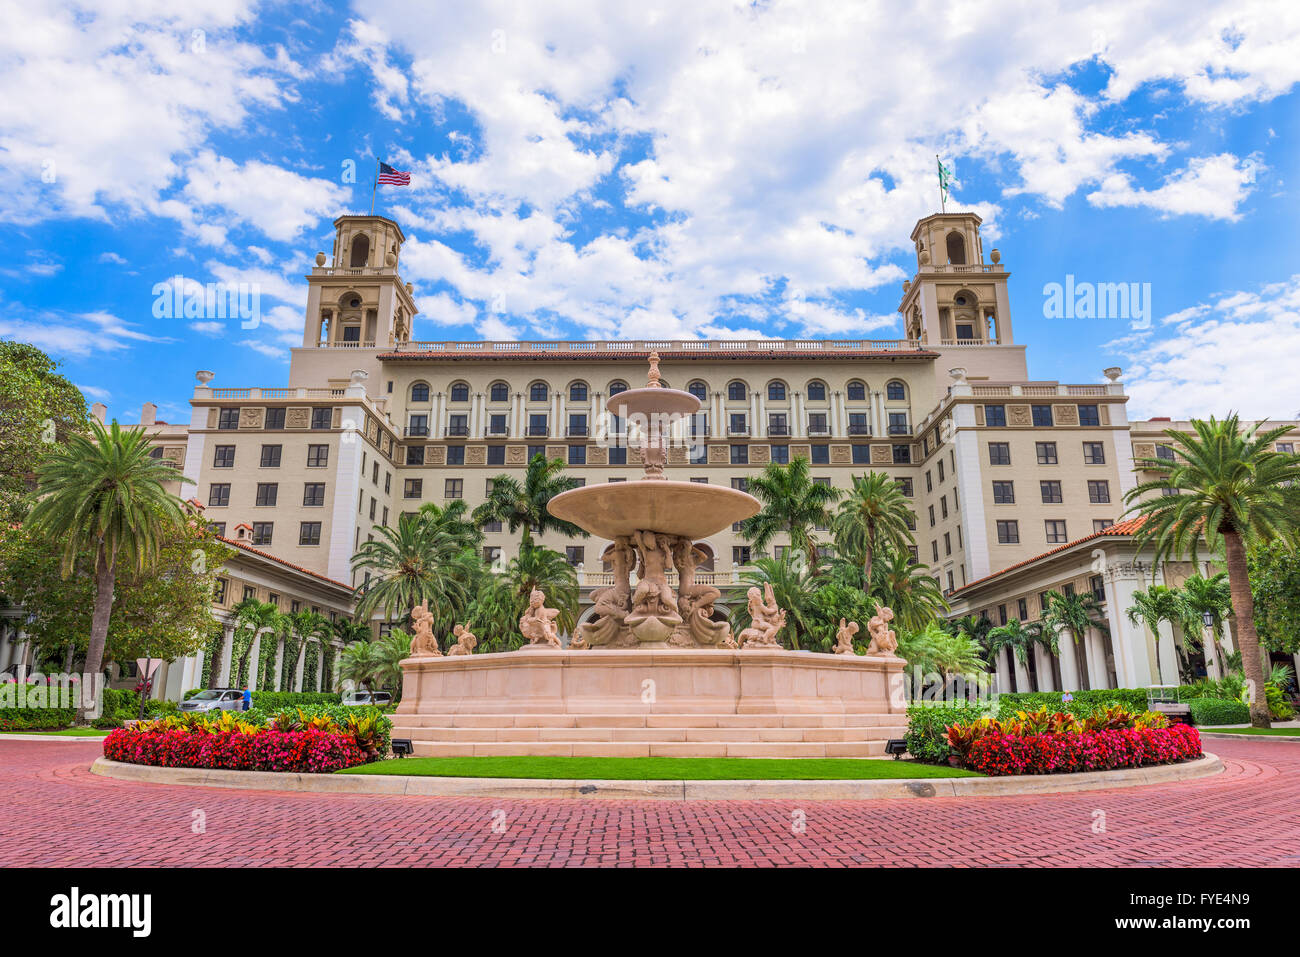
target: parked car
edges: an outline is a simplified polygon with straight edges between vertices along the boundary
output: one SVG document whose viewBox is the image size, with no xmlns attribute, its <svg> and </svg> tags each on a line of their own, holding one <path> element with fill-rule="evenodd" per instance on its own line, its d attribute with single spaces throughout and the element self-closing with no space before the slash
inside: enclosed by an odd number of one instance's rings
<svg viewBox="0 0 1300 957">
<path fill-rule="evenodd" d="M 381 691 L 377 692 L 353 691 L 343 694 L 341 703 L 346 706 L 354 706 L 373 705 L 379 707 L 391 704 L 393 699 L 391 693 Z"/>
<path fill-rule="evenodd" d="M 244 710 L 243 699 L 243 691 L 234 689 L 206 689 L 181 702 L 178 708 L 183 712 L 194 712 L 224 710 L 239 711 Z"/>
</svg>

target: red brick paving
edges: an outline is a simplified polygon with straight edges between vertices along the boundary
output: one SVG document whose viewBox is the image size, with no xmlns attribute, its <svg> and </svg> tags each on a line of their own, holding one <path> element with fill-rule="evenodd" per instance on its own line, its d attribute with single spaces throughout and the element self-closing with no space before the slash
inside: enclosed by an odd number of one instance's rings
<svg viewBox="0 0 1300 957">
<path fill-rule="evenodd" d="M 0 865 L 87 866 L 167 865 L 262 866 L 394 865 L 398 866 L 751 865 L 1037 866 L 1050 865 L 1297 866 L 1300 862 L 1300 746 L 1262 741 L 1213 741 L 1226 766 L 1225 774 L 1184 784 L 1046 796 L 809 802 L 769 801 L 722 802 L 522 800 L 317 795 L 126 783 L 89 774 L 100 744 L 2 740 L 0 744 L 0 834 Z M 196 809 L 205 815 L 205 833 L 191 831 Z M 804 833 L 793 832 L 796 810 L 807 816 Z M 1095 811 L 1105 812 L 1104 832 L 1094 833 Z M 505 824 L 504 833 L 494 833 L 494 819 Z"/>
</svg>

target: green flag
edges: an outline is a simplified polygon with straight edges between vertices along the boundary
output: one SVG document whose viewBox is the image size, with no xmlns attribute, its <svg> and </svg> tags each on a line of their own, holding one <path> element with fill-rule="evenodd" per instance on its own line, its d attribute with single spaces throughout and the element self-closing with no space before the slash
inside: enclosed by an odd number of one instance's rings
<svg viewBox="0 0 1300 957">
<path fill-rule="evenodd" d="M 942 195 L 942 199 L 946 201 L 949 195 L 949 186 L 953 179 L 953 175 L 951 169 L 946 166 L 936 156 L 936 161 L 938 168 L 939 181 Z"/>
</svg>

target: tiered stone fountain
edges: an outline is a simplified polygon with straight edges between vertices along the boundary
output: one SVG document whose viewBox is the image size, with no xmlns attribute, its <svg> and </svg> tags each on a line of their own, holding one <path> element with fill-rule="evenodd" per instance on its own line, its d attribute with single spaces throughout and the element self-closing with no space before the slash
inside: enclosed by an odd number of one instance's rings
<svg viewBox="0 0 1300 957">
<path fill-rule="evenodd" d="M 724 487 L 665 479 L 669 444 L 685 440 L 683 427 L 700 406 L 695 396 L 660 386 L 657 356 L 651 355 L 648 386 L 611 397 L 606 408 L 628 424 L 640 447 L 645 473 L 641 480 L 581 487 L 554 497 L 550 512 L 612 543 L 606 553 L 615 571 L 613 584 L 592 594 L 597 618 L 581 626 L 564 649 L 543 596 L 537 591 L 520 625 L 530 643 L 512 653 L 439 655 L 434 642 L 417 634 L 411 657 L 403 662 L 403 696 L 394 718 L 394 736 L 412 738 L 416 755 L 741 756 L 879 756 L 886 739 L 903 734 L 903 660 L 888 654 L 826 654 L 783 650 L 778 641 L 785 616 L 768 591 L 748 590 L 752 626 L 733 638 L 727 622 L 711 620 L 719 590 L 693 581 L 700 554 L 694 543 L 758 512 L 759 503 L 748 494 Z M 671 587 L 670 569 L 677 571 L 677 589 Z"/>
</svg>

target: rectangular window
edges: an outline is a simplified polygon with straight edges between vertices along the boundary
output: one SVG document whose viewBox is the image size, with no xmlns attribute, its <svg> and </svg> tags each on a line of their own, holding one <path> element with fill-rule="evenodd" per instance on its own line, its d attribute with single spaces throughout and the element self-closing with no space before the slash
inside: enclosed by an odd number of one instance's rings
<svg viewBox="0 0 1300 957">
<path fill-rule="evenodd" d="M 892 412 L 888 414 L 888 433 L 891 435 L 906 435 L 911 431 L 907 421 L 907 413 L 898 413 Z"/>
<path fill-rule="evenodd" d="M 224 445 L 214 447 L 214 453 L 213 468 L 233 468 L 235 461 L 235 446 L 231 445 Z"/>
<path fill-rule="evenodd" d="M 586 414 L 569 414 L 568 436 L 583 437 L 588 434 L 587 418 Z"/>
<path fill-rule="evenodd" d="M 894 464 L 910 464 L 911 460 L 910 445 L 894 445 L 892 448 Z"/>
<path fill-rule="evenodd" d="M 1084 463 L 1094 465 L 1106 463 L 1105 455 L 1104 444 L 1100 442 L 1084 442 L 1083 447 Z"/>
<path fill-rule="evenodd" d="M 829 452 L 829 446 L 824 444 L 815 444 L 810 447 L 811 460 L 811 464 L 829 464 L 830 459 Z M 857 452 L 858 446 L 854 446 L 854 462 L 858 465 Z"/>
<path fill-rule="evenodd" d="M 732 557 L 733 565 L 748 565 L 751 560 L 751 550 L 750 546 L 733 546 L 732 553 Z"/>
<path fill-rule="evenodd" d="M 943 462 L 941 459 L 937 464 L 937 476 L 940 483 L 944 482 L 945 476 L 945 467 Z"/>
<path fill-rule="evenodd" d="M 1000 544 L 1019 544 L 1018 520 L 998 520 L 996 523 L 997 539 Z"/>
<path fill-rule="evenodd" d="M 1093 519 L 1093 527 L 1094 533 L 1102 532 L 1112 527 L 1114 524 L 1113 520 L 1109 519 Z"/>
<path fill-rule="evenodd" d="M 1080 426 L 1100 426 L 1099 409 L 1097 405 L 1078 405 L 1078 417 Z"/>
<path fill-rule="evenodd" d="M 372 522 L 376 519 L 377 509 L 377 500 L 371 496 L 368 517 Z"/>
<path fill-rule="evenodd" d="M 771 462 L 777 464 L 788 464 L 790 460 L 789 450 L 789 446 L 781 445 L 776 445 L 771 447 Z"/>
<path fill-rule="evenodd" d="M 403 495 L 404 498 L 418 498 L 422 497 L 422 479 L 416 478 L 404 480 Z"/>
<path fill-rule="evenodd" d="M 928 507 L 929 521 L 930 527 L 934 527 L 936 524 L 936 518 L 934 505 L 930 504 Z"/>
<path fill-rule="evenodd" d="M 925 480 L 927 493 L 933 493 L 933 488 L 932 473 L 928 470 L 925 473 Z"/>
<path fill-rule="evenodd" d="M 321 430 L 330 429 L 332 425 L 333 409 L 328 407 L 313 408 L 311 416 L 311 428 L 314 430 Z"/>
<path fill-rule="evenodd" d="M 567 562 L 572 566 L 577 566 L 583 564 L 585 560 L 585 548 L 582 546 L 566 546 L 565 550 Z"/>
<path fill-rule="evenodd" d="M 273 532 L 273 523 L 269 522 L 253 522 L 252 543 L 254 545 L 268 546 L 272 544 Z"/>
<path fill-rule="evenodd" d="M 461 445 L 449 445 L 446 450 L 446 464 L 450 466 L 462 466 L 465 462 L 465 446 Z"/>
<path fill-rule="evenodd" d="M 587 450 L 585 445 L 570 445 L 568 448 L 568 465 L 586 465 L 586 454 Z"/>
<path fill-rule="evenodd" d="M 1019 620 L 1024 621 L 1028 618 L 1027 603 L 1027 599 L 1021 598 L 1017 600 L 1017 611 Z"/>
<path fill-rule="evenodd" d="M 1053 504 L 1059 504 L 1063 502 L 1061 482 L 1056 480 L 1044 480 L 1039 482 L 1042 503 Z"/>
<path fill-rule="evenodd" d="M 1011 459 L 1009 443 L 1005 442 L 990 442 L 988 445 L 990 465 L 1011 465 Z"/>
<path fill-rule="evenodd" d="M 307 463 L 307 467 L 318 468 L 323 468 L 328 466 L 329 451 L 329 445 L 322 445 L 314 444 L 308 446 Z"/>
<path fill-rule="evenodd" d="M 505 464 L 505 446 L 497 445 L 490 445 L 487 449 L 487 464 L 491 466 L 499 466 Z"/>
<path fill-rule="evenodd" d="M 1033 425 L 1037 427 L 1051 427 L 1054 423 L 1052 409 L 1051 405 L 1033 405 L 1031 409 Z"/>
<path fill-rule="evenodd" d="M 239 408 L 221 408 L 219 412 L 218 425 L 218 429 L 223 430 L 234 430 L 238 428 L 240 412 Z"/>
<path fill-rule="evenodd" d="M 788 436 L 790 432 L 786 414 L 782 413 L 769 414 L 768 434 L 774 436 Z"/>
<path fill-rule="evenodd" d="M 528 435 L 533 436 L 544 436 L 548 435 L 548 418 L 546 414 L 534 413 L 529 415 Z"/>
<path fill-rule="evenodd" d="M 808 431 L 810 435 L 823 435 L 829 432 L 826 413 L 810 413 L 808 416 Z"/>
<path fill-rule="evenodd" d="M 729 434 L 736 435 L 744 435 L 748 434 L 748 430 L 746 426 L 746 415 L 742 413 L 732 413 L 729 418 Z"/>
<path fill-rule="evenodd" d="M 748 479 L 744 477 L 737 477 L 730 480 L 731 486 L 735 491 L 748 492 Z"/>
<path fill-rule="evenodd" d="M 428 414 L 411 414 L 409 418 L 405 434 L 409 437 L 426 437 L 429 435 Z"/>
<path fill-rule="evenodd" d="M 1106 600 L 1104 584 L 1104 579 L 1102 575 L 1095 575 L 1090 577 L 1089 582 L 1090 591 L 1092 595 L 1097 602 L 1102 602 Z"/>
<path fill-rule="evenodd" d="M 931 543 L 932 547 L 932 559 L 935 563 L 939 560 L 938 541 L 933 539 Z"/>
<path fill-rule="evenodd" d="M 304 492 L 303 505 L 309 507 L 323 507 L 325 503 L 325 483 L 304 483 Z"/>
<path fill-rule="evenodd" d="M 279 408 L 267 408 L 265 412 L 264 429 L 269 430 L 280 430 L 284 429 L 286 408 L 281 407 Z"/>
<path fill-rule="evenodd" d="M 1015 500 L 1014 495 L 1014 483 L 1010 481 L 995 481 L 992 483 L 993 489 L 993 500 L 995 504 L 1014 504 Z"/>
<path fill-rule="evenodd" d="M 613 446 L 608 449 L 608 463 L 611 465 L 627 465 L 627 448 L 620 446 Z"/>
<path fill-rule="evenodd" d="M 902 494 L 906 497 L 914 497 L 913 481 L 911 477 L 900 477 L 895 480 Z"/>
<path fill-rule="evenodd" d="M 256 506 L 275 506 L 277 503 L 278 491 L 278 483 L 258 483 L 256 488 L 255 503 Z"/>
<path fill-rule="evenodd" d="M 445 480 L 444 499 L 459 499 L 463 497 L 463 479 L 457 478 L 449 478 Z"/>
<path fill-rule="evenodd" d="M 864 436 L 870 434 L 870 428 L 867 413 L 850 413 L 848 417 L 848 434 L 851 436 Z"/>
<path fill-rule="evenodd" d="M 446 434 L 451 437 L 465 437 L 469 435 L 468 418 L 467 414 L 451 414 L 448 419 L 448 425 L 446 429 Z M 423 419 L 423 416 L 412 416 L 413 420 L 417 418 Z M 428 434 L 427 431 L 421 434 Z"/>
<path fill-rule="evenodd" d="M 406 450 L 406 465 L 423 465 L 425 461 L 425 446 L 408 446 Z"/>
<path fill-rule="evenodd" d="M 226 522 L 213 522 L 211 525 L 213 534 L 218 536 L 225 537 L 226 533 Z"/>
<path fill-rule="evenodd" d="M 228 582 L 226 579 L 217 579 L 214 585 L 214 590 L 213 599 L 215 603 L 220 604 L 224 603 L 227 592 Z"/>
<path fill-rule="evenodd" d="M 870 446 L 865 444 L 856 443 L 852 445 L 851 459 L 853 464 L 864 465 L 870 463 Z M 815 464 L 829 464 L 829 458 L 828 454 L 824 462 L 819 462 L 815 456 L 813 460 Z M 814 452 L 819 449 L 828 450 L 827 446 L 813 446 Z"/>
<path fill-rule="evenodd" d="M 950 533 L 944 532 L 944 542 L 945 556 L 948 556 L 952 554 L 951 538 Z"/>
<path fill-rule="evenodd" d="M 492 435 L 505 435 L 507 431 L 507 416 L 504 414 L 492 414 L 489 418 L 488 434 Z"/>
<path fill-rule="evenodd" d="M 1089 480 L 1087 484 L 1090 503 L 1097 504 L 1110 503 L 1110 498 L 1108 480 Z"/>
<path fill-rule="evenodd" d="M 748 454 L 748 446 L 741 444 L 735 444 L 730 446 L 730 460 L 731 464 L 748 464 L 749 459 Z"/>
<path fill-rule="evenodd" d="M 214 483 L 210 485 L 210 489 L 208 506 L 229 506 L 231 484 L 227 483 Z"/>
<path fill-rule="evenodd" d="M 1058 464 L 1056 442 L 1036 442 L 1036 449 L 1037 463 L 1040 465 L 1054 465 Z"/>
<path fill-rule="evenodd" d="M 1066 522 L 1063 520 L 1046 520 L 1045 524 L 1046 540 L 1048 544 L 1063 544 L 1068 541 L 1066 529 Z"/>
<path fill-rule="evenodd" d="M 1008 621 L 1007 604 L 999 604 L 997 617 L 998 617 L 998 625 L 1006 625 Z"/>
<path fill-rule="evenodd" d="M 316 546 L 320 544 L 322 522 L 300 522 L 300 534 L 299 545 Z"/>
<path fill-rule="evenodd" d="M 984 409 L 985 413 L 985 422 L 986 426 L 995 427 L 1006 427 L 1005 405 L 985 405 Z"/>
<path fill-rule="evenodd" d="M 946 496 L 940 496 L 941 517 L 944 519 L 948 519 L 948 505 Z"/>
<path fill-rule="evenodd" d="M 264 468 L 279 468 L 281 463 L 282 445 L 262 445 L 261 449 L 260 466 Z"/>
</svg>

